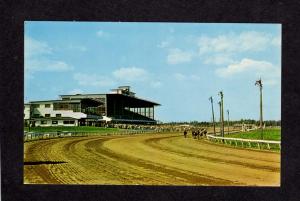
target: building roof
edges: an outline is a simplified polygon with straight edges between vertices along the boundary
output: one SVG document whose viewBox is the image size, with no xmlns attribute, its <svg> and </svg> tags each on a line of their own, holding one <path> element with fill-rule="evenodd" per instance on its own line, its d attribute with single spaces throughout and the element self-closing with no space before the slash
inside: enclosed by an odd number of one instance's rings
<svg viewBox="0 0 300 201">
<path fill-rule="evenodd" d="M 61 98 L 71 97 L 70 101 L 71 100 L 77 100 L 81 98 L 75 99 L 74 98 L 82 96 L 82 97 L 87 96 L 117 96 L 122 97 L 129 100 L 134 102 L 137 103 L 139 102 L 141 105 L 141 102 L 147 103 L 153 105 L 158 106 L 161 104 L 152 101 L 140 98 L 135 96 L 131 96 L 126 94 L 109 93 L 107 94 L 84 94 L 68 95 L 60 95 Z M 88 97 L 90 98 L 88 99 L 94 99 L 92 98 Z M 67 99 L 66 101 L 68 101 Z"/>
<path fill-rule="evenodd" d="M 41 103 L 51 103 L 56 102 L 67 103 L 71 102 L 78 103 L 82 100 L 79 99 L 75 99 L 77 100 L 48 100 L 34 101 L 30 101 L 29 104 L 33 104 L 38 103 L 36 104 Z"/>
<path fill-rule="evenodd" d="M 76 120 L 76 118 L 70 117 L 32 117 L 31 120 Z"/>
<path fill-rule="evenodd" d="M 146 107 L 159 106 L 160 104 L 155 102 L 143 99 L 136 97 L 120 94 L 108 94 L 108 96 L 109 96 L 122 99 L 124 100 L 126 105 L 124 106 L 133 107 Z"/>
<path fill-rule="evenodd" d="M 31 101 L 28 103 L 26 104 L 32 104 L 47 103 L 79 103 L 83 101 L 91 101 L 99 103 L 100 101 L 94 99 L 88 98 L 81 98 L 83 99 L 78 99 L 62 100 L 49 100 L 35 101 Z"/>
<path fill-rule="evenodd" d="M 137 107 L 141 106 L 142 107 L 148 107 L 157 106 L 161 104 L 152 101 L 136 97 L 134 92 L 130 91 L 130 86 L 119 86 L 119 88 L 113 90 L 123 90 L 127 93 L 116 93 L 96 94 L 84 94 L 64 95 L 59 95 L 62 100 L 53 100 L 35 101 L 28 102 L 31 104 L 45 103 L 49 102 L 64 103 L 78 103 L 85 99 L 88 99 L 97 102 L 103 102 L 100 100 L 95 100 L 98 98 L 106 98 L 107 96 L 111 96 L 123 99 L 127 104 L 127 106 Z M 66 101 L 66 98 L 70 98 L 68 99 Z"/>
<path fill-rule="evenodd" d="M 107 94 L 74 94 L 70 95 L 58 95 L 62 98 L 69 97 L 75 97 L 78 96 L 76 97 L 81 96 L 104 96 Z"/>
</svg>

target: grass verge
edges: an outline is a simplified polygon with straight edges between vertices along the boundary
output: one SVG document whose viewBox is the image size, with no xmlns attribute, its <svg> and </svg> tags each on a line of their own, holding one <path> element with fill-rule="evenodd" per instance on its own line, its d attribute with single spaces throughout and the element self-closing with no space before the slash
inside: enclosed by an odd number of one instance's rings
<svg viewBox="0 0 300 201">
<path fill-rule="evenodd" d="M 255 130 L 247 132 L 243 132 L 235 133 L 227 135 L 224 136 L 226 137 L 238 138 L 251 139 L 256 139 L 260 140 L 261 138 L 261 130 L 257 129 L 259 130 Z M 268 128 L 263 130 L 263 140 L 271 140 L 280 141 L 281 139 L 281 129 L 279 128 Z"/>
</svg>

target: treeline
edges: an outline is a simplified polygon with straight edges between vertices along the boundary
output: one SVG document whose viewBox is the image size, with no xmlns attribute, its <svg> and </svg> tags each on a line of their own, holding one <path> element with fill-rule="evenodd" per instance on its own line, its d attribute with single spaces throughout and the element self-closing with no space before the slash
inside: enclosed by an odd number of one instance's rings
<svg viewBox="0 0 300 201">
<path fill-rule="evenodd" d="M 211 126 L 214 124 L 212 122 L 208 122 L 204 121 L 205 122 L 194 121 L 186 122 L 188 121 L 184 121 L 182 122 L 172 122 L 166 123 L 164 124 L 173 125 L 178 125 L 187 124 L 195 126 L 200 126 L 204 127 Z M 259 125 L 260 122 L 256 120 L 250 119 L 240 119 L 242 120 L 230 121 L 229 120 L 229 124 L 230 126 L 238 124 L 252 124 Z M 281 120 L 267 120 L 262 122 L 267 126 L 281 126 Z M 224 120 L 224 125 L 227 126 L 228 124 L 227 120 Z M 216 122 L 216 125 L 220 125 L 220 122 Z"/>
</svg>

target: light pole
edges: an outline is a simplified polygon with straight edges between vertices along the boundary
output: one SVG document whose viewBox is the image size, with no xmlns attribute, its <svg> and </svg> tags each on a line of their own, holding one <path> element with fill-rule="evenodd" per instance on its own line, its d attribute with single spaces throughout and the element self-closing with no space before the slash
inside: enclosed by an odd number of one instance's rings
<svg viewBox="0 0 300 201">
<path fill-rule="evenodd" d="M 220 90 L 219 94 L 221 98 L 221 118 L 222 132 L 222 137 L 224 137 L 224 117 L 223 102 L 223 92 L 221 91 Z"/>
<path fill-rule="evenodd" d="M 227 124 L 228 122 L 228 135 L 229 133 L 229 110 L 227 110 L 228 119 Z"/>
<path fill-rule="evenodd" d="M 262 95 L 262 89 L 263 87 L 261 78 L 255 82 L 255 85 L 259 85 L 258 86 L 260 90 L 260 123 L 261 135 L 261 139 L 263 139 L 263 110 Z"/>
<path fill-rule="evenodd" d="M 221 101 L 219 101 L 218 104 L 219 104 L 220 112 L 220 134 L 222 137 L 222 114 L 221 105 Z"/>
<path fill-rule="evenodd" d="M 212 116 L 214 131 L 214 135 L 216 135 L 215 126 L 214 112 L 213 105 L 213 98 L 211 97 L 208 99 L 211 101 L 212 111 Z"/>
</svg>

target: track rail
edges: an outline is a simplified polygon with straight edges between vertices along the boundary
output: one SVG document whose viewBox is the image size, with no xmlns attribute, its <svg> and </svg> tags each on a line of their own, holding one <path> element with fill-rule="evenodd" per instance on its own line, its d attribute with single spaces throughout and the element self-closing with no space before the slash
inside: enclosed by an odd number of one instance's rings
<svg viewBox="0 0 300 201">
<path fill-rule="evenodd" d="M 239 141 L 243 148 L 244 146 L 244 142 L 246 146 L 245 147 L 252 147 L 251 144 L 257 144 L 257 148 L 261 149 L 262 148 L 263 148 L 262 144 L 265 144 L 268 149 L 271 149 L 271 146 L 269 145 L 278 145 L 279 149 L 281 149 L 281 141 L 277 141 L 261 140 L 248 139 L 236 138 L 221 137 L 210 135 L 208 135 L 206 136 L 208 140 L 221 141 L 225 143 L 225 144 L 229 143 L 231 144 L 232 140 L 235 144 L 235 146 L 238 146 L 238 143 Z"/>
</svg>

